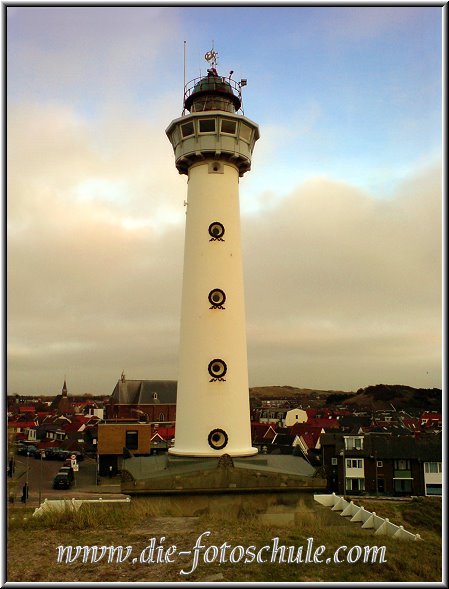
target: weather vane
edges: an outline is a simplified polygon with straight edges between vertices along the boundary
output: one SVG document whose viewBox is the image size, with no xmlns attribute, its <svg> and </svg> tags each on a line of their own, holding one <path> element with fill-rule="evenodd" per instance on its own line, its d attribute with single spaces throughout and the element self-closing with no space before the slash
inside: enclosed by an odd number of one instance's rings
<svg viewBox="0 0 449 589">
<path fill-rule="evenodd" d="M 217 61 L 218 55 L 215 51 L 212 43 L 212 47 L 211 51 L 207 52 L 204 57 L 207 62 L 210 63 L 211 67 L 214 68 L 216 67 L 218 62 Z"/>
</svg>

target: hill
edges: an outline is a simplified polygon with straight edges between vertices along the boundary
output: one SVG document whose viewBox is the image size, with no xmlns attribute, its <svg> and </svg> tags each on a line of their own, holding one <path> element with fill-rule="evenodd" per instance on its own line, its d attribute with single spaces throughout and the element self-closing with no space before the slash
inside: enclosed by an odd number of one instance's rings
<svg viewBox="0 0 449 589">
<path fill-rule="evenodd" d="M 442 411 L 442 393 L 441 389 L 435 388 L 429 389 L 421 388 L 417 389 L 406 385 L 392 385 L 378 384 L 358 390 L 356 394 L 345 400 L 343 404 L 350 405 L 356 405 L 360 407 L 367 407 L 377 409 L 390 409 L 393 407 L 398 410 L 417 409 L 423 409 L 431 411 Z"/>
<path fill-rule="evenodd" d="M 336 404 L 341 404 L 377 410 L 394 408 L 398 410 L 419 409 L 438 411 L 442 411 L 442 389 L 434 388 L 430 389 L 424 388 L 416 388 L 405 385 L 392 385 L 378 384 L 362 388 L 355 392 L 350 392 L 338 390 L 326 390 L 303 388 L 288 386 L 267 386 L 250 388 L 250 398 L 260 400 L 283 400 L 317 407 L 325 405 L 330 406 Z"/>
<path fill-rule="evenodd" d="M 291 406 L 296 405 L 309 406 L 315 408 L 319 408 L 328 404 L 328 398 L 341 399 L 346 399 L 356 393 L 349 393 L 342 391 L 301 388 L 284 385 L 285 386 L 273 386 L 254 387 L 250 388 L 250 399 L 259 401 L 270 400 L 282 401 Z"/>
</svg>

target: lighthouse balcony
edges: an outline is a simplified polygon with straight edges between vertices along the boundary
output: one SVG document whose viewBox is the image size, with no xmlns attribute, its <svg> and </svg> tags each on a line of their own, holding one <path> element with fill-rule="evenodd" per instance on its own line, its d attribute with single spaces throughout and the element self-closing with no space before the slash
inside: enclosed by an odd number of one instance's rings
<svg viewBox="0 0 449 589">
<path fill-rule="evenodd" d="M 240 115 L 235 115 L 222 111 L 210 111 L 206 113 L 194 113 L 177 119 L 172 122 L 166 131 L 174 150 L 177 170 L 182 174 L 188 174 L 188 170 L 191 165 L 205 159 L 216 159 L 227 160 L 237 166 L 240 177 L 251 168 L 251 157 L 255 142 L 259 137 L 258 126 L 250 120 Z"/>
</svg>

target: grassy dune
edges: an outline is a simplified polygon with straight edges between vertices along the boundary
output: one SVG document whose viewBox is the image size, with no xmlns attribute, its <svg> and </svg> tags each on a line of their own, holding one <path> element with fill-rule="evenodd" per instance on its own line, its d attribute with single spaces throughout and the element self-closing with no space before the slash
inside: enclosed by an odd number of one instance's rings
<svg viewBox="0 0 449 589">
<path fill-rule="evenodd" d="M 186 502 L 195 500 L 185 499 L 184 504 L 168 498 L 138 497 L 128 505 L 85 505 L 76 513 L 68 511 L 62 516 L 49 513 L 41 518 L 33 518 L 31 509 L 15 507 L 9 510 L 7 569 L 7 580 L 11 582 L 173 582 L 177 581 L 286 582 L 352 581 L 357 582 L 437 582 L 442 580 L 441 501 L 432 497 L 412 501 L 360 500 L 356 502 L 410 531 L 421 535 L 422 541 L 399 541 L 383 536 L 374 536 L 372 530 L 362 530 L 359 524 L 350 523 L 338 514 L 313 502 L 298 501 L 294 506 L 296 523 L 291 527 L 262 523 L 257 516 L 257 510 L 244 500 L 235 510 L 231 501 L 211 504 L 213 508 L 205 509 L 204 502 L 191 503 L 190 515 L 186 516 Z M 321 545 L 326 546 L 325 559 L 341 546 L 385 546 L 385 562 L 327 563 L 248 562 L 229 562 L 231 548 L 254 546 L 254 553 L 264 546 L 271 546 L 276 536 L 280 545 L 306 548 L 308 539 L 312 537 L 313 549 Z M 174 562 L 146 563 L 132 562 L 154 537 L 156 546 L 163 545 L 165 549 L 175 544 L 178 550 L 192 550 L 198 537 L 207 530 L 211 534 L 202 538 L 205 549 L 214 544 L 218 549 L 225 543 L 231 546 L 225 552 L 228 562 L 203 562 L 204 550 L 200 553 L 199 564 L 190 575 L 180 575 L 180 570 L 189 571 L 192 567 L 192 555 L 175 555 Z M 56 562 L 57 545 L 104 546 L 132 546 L 132 557 L 122 563 L 108 562 L 106 558 L 96 563 L 76 561 L 69 564 Z M 280 518 L 286 506 L 275 505 L 270 508 L 274 514 L 279 507 Z M 234 550 L 234 559 L 238 560 L 240 548 Z M 266 550 L 262 557 L 269 558 L 272 554 Z M 210 548 L 207 555 L 213 557 L 214 549 Z"/>
</svg>

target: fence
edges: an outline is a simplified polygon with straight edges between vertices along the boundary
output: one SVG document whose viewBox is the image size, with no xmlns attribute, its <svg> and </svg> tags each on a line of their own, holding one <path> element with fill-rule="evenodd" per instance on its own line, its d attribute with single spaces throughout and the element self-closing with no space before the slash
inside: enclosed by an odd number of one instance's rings
<svg viewBox="0 0 449 589">
<path fill-rule="evenodd" d="M 124 499 L 102 499 L 101 497 L 97 499 L 77 499 L 73 498 L 69 500 L 65 499 L 61 500 L 51 500 L 45 499 L 43 503 L 33 512 L 33 516 L 40 516 L 46 512 L 51 511 L 59 512 L 63 513 L 67 510 L 78 511 L 82 504 L 89 503 L 98 505 L 108 503 L 121 504 L 119 503 L 129 504 L 131 500 L 130 496 Z"/>
<path fill-rule="evenodd" d="M 339 516 L 349 517 L 351 522 L 362 522 L 362 529 L 374 529 L 374 535 L 387 535 L 398 539 L 413 540 L 421 540 L 420 534 L 413 534 L 405 530 L 402 526 L 398 526 L 390 522 L 388 518 L 383 518 L 379 516 L 374 512 L 370 512 L 363 507 L 359 507 L 351 501 L 349 502 L 342 497 L 338 496 L 334 493 L 325 495 L 314 495 L 314 499 L 323 506 L 330 507 L 332 511 L 341 512 Z"/>
</svg>

